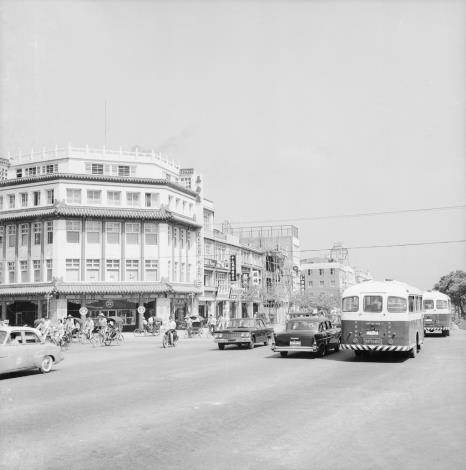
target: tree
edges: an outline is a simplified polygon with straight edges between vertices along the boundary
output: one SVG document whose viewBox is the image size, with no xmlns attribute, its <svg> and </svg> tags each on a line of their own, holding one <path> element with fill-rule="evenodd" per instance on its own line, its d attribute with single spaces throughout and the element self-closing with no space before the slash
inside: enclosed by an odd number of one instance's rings
<svg viewBox="0 0 466 470">
<path fill-rule="evenodd" d="M 316 306 L 319 310 L 323 310 L 329 313 L 334 308 L 339 308 L 341 304 L 341 297 L 325 293 L 321 293 L 317 298 L 315 304 L 316 302 Z"/>
<path fill-rule="evenodd" d="M 290 304 L 299 307 L 299 310 L 306 311 L 310 311 L 316 307 L 316 300 L 314 296 L 308 291 L 302 292 L 296 292 L 291 295 L 290 300 Z"/>
<path fill-rule="evenodd" d="M 441 277 L 438 283 L 433 288 L 449 296 L 454 305 L 459 308 L 462 317 L 465 318 L 466 306 L 466 271 L 457 270 Z"/>
</svg>

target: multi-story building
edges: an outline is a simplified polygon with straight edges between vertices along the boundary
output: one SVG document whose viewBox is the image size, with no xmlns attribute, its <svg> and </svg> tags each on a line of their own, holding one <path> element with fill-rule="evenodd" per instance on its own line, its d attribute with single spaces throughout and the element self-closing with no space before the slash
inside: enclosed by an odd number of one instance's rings
<svg viewBox="0 0 466 470">
<path fill-rule="evenodd" d="M 277 324 L 284 324 L 292 295 L 299 290 L 299 249 L 300 245 L 297 227 L 289 225 L 237 227 L 232 229 L 232 233 L 236 235 L 242 244 L 254 247 L 264 251 L 263 295 L 263 307 L 271 322 Z"/>
<path fill-rule="evenodd" d="M 202 178 L 198 174 L 189 185 L 185 178 L 194 175 L 194 170 L 184 170 L 159 154 L 69 147 L 64 149 L 15 156 L 0 160 L 0 287 L 1 317 L 15 324 L 32 323 L 35 318 L 47 315 L 51 318 L 60 318 L 68 314 L 97 316 L 98 312 L 123 317 L 126 329 L 134 328 L 141 322 L 143 314 L 153 312 L 164 319 L 174 313 L 179 320 L 196 307 L 204 278 L 202 229 L 203 213 Z"/>
<path fill-rule="evenodd" d="M 338 302 L 345 289 L 365 279 L 370 279 L 373 277 L 367 272 L 357 270 L 349 264 L 348 255 L 348 250 L 341 245 L 341 243 L 336 243 L 330 251 L 328 256 L 324 257 L 318 257 L 301 260 L 301 266 L 302 286 L 307 293 L 311 296 L 317 298 L 322 294 L 333 296 Z"/>
<path fill-rule="evenodd" d="M 204 291 L 199 308 L 200 313 L 204 315 L 214 315 L 218 318 L 221 314 L 225 319 L 234 318 L 243 318 L 252 317 L 260 311 L 262 303 L 261 290 L 264 265 L 264 251 L 241 243 L 238 238 L 231 233 L 231 228 L 225 223 L 220 231 L 213 228 L 213 205 L 205 204 L 204 211 Z"/>
</svg>

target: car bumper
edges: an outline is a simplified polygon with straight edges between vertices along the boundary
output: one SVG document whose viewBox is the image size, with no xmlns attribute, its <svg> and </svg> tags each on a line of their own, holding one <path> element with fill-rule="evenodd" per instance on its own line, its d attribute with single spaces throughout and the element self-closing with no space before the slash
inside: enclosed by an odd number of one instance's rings
<svg viewBox="0 0 466 470">
<path fill-rule="evenodd" d="M 233 339 L 221 338 L 216 338 L 213 340 L 217 343 L 224 344 L 236 344 L 249 343 L 251 340 L 250 336 L 249 338 L 237 338 Z"/>
<path fill-rule="evenodd" d="M 280 346 L 272 345 L 271 349 L 275 352 L 280 352 L 284 351 L 289 352 L 317 352 L 318 348 L 315 346 Z"/>
</svg>

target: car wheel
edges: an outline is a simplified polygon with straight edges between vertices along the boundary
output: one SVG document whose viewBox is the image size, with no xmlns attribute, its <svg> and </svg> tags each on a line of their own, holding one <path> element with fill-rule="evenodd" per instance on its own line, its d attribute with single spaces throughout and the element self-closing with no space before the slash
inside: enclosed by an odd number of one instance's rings
<svg viewBox="0 0 466 470">
<path fill-rule="evenodd" d="M 50 356 L 45 356 L 42 360 L 41 364 L 39 368 L 40 372 L 43 373 L 48 373 L 52 369 L 53 363 L 54 362 L 52 357 Z"/>
<path fill-rule="evenodd" d="M 324 357 L 326 355 L 327 349 L 325 344 L 323 343 L 322 342 L 319 346 L 317 353 L 318 357 Z"/>
<path fill-rule="evenodd" d="M 288 355 L 288 351 L 282 351 L 281 350 L 280 355 L 282 358 L 286 358 Z"/>
<path fill-rule="evenodd" d="M 248 344 L 248 348 L 250 349 L 254 349 L 255 344 L 255 340 L 254 337 L 251 337 L 251 341 Z"/>
<path fill-rule="evenodd" d="M 225 346 L 226 345 L 222 343 L 218 343 L 218 347 L 220 350 L 224 350 Z"/>
<path fill-rule="evenodd" d="M 162 343 L 163 348 L 166 348 L 168 344 L 168 340 L 167 335 L 164 335 Z"/>
</svg>

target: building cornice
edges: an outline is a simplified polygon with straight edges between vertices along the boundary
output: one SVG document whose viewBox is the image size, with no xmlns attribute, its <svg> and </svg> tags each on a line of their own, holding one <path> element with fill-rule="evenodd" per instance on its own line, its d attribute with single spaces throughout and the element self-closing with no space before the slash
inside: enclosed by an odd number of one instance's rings
<svg viewBox="0 0 466 470">
<path fill-rule="evenodd" d="M 5 187 L 16 186 L 25 184 L 46 182 L 64 180 L 73 181 L 87 181 L 112 183 L 135 184 L 142 184 L 166 186 L 184 193 L 193 197 L 198 197 L 197 193 L 183 186 L 165 179 L 160 179 L 136 177 L 129 177 L 105 175 L 73 174 L 69 173 L 52 173 L 47 175 L 29 176 L 20 178 L 1 180 L 0 183 L 0 189 Z"/>
<path fill-rule="evenodd" d="M 158 209 L 120 208 L 106 207 L 84 206 L 73 206 L 62 203 L 58 203 L 50 206 L 42 207 L 27 208 L 20 210 L 4 211 L 0 213 L 0 222 L 4 222 L 36 218 L 51 217 L 49 218 L 68 217 L 95 218 L 129 219 L 134 220 L 146 220 L 163 221 L 177 223 L 195 228 L 201 228 L 201 225 L 197 223 L 194 219 L 174 213 L 164 208 Z"/>
</svg>

